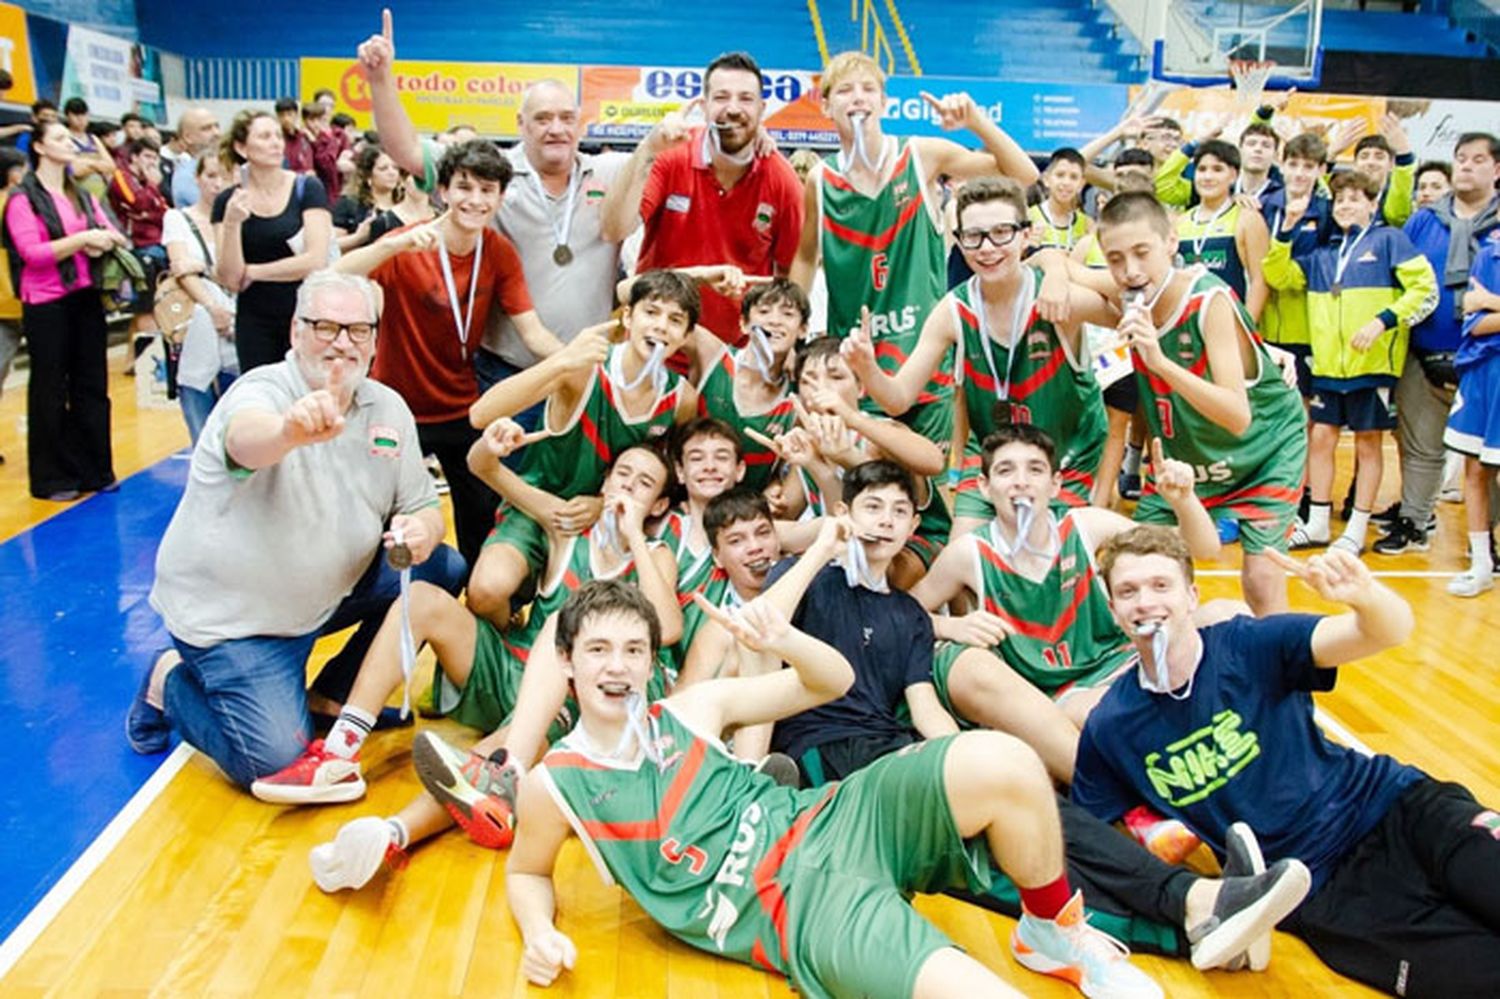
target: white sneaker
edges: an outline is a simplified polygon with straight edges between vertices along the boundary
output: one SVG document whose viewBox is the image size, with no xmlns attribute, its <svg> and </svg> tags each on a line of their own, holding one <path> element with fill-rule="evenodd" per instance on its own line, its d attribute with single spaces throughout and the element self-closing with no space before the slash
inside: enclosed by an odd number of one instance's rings
<svg viewBox="0 0 1500 999">
<path fill-rule="evenodd" d="M 1480 570 L 1472 568 L 1467 571 L 1456 576 L 1448 582 L 1447 589 L 1448 593 L 1455 596 L 1466 598 L 1476 597 L 1494 588 L 1494 577 L 1493 570 Z"/>
<path fill-rule="evenodd" d="M 1025 912 L 1010 937 L 1012 953 L 1019 963 L 1030 970 L 1064 980 L 1074 985 L 1086 996 L 1116 999 L 1160 999 L 1164 993 L 1152 979 L 1129 962 L 1129 949 L 1111 936 L 1087 924 L 1081 891 L 1076 893 L 1054 920 L 1039 919 Z"/>
<path fill-rule="evenodd" d="M 1329 545 L 1330 550 L 1337 548 L 1345 551 L 1357 557 L 1361 556 L 1364 552 L 1364 545 L 1350 535 L 1346 533 L 1333 540 Z"/>
<path fill-rule="evenodd" d="M 341 827 L 334 840 L 314 847 L 309 853 L 309 863 L 314 881 L 323 892 L 332 893 L 342 889 L 359 889 L 369 882 L 385 863 L 395 870 L 405 866 L 407 854 L 395 843 L 395 831 L 385 818 L 366 816 L 352 821 Z"/>
</svg>

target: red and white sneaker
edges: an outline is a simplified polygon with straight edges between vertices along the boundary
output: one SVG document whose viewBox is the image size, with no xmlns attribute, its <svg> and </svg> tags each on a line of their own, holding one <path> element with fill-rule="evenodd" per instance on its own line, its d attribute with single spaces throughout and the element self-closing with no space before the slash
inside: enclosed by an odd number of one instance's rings
<svg viewBox="0 0 1500 999">
<path fill-rule="evenodd" d="M 329 893 L 344 889 L 359 889 L 369 882 L 383 866 L 396 870 L 406 867 L 407 854 L 396 843 L 396 834 L 388 820 L 371 816 L 366 816 L 352 821 L 341 827 L 334 840 L 314 847 L 309 855 L 309 864 L 314 881 L 322 891 Z"/>
<path fill-rule="evenodd" d="M 1180 865 L 1201 844 L 1201 840 L 1180 821 L 1167 818 L 1142 805 L 1131 810 L 1124 815 L 1123 820 L 1127 830 L 1140 844 L 1159 859 L 1171 865 Z"/>
<path fill-rule="evenodd" d="M 256 780 L 251 787 L 252 795 L 263 801 L 279 804 L 324 804 L 354 801 L 364 796 L 366 788 L 358 758 L 348 759 L 329 753 L 322 739 L 311 742 L 298 759 L 277 773 Z"/>
<path fill-rule="evenodd" d="M 1162 999 L 1163 993 L 1159 985 L 1129 961 L 1130 950 L 1113 937 L 1088 925 L 1081 892 L 1075 892 L 1067 905 L 1051 920 L 1040 919 L 1024 911 L 1011 936 L 1012 954 L 1020 964 L 1030 970 L 1068 982 L 1091 999 Z"/>
<path fill-rule="evenodd" d="M 520 766 L 507 758 L 504 750 L 489 758 L 456 749 L 431 732 L 424 730 L 413 741 L 413 763 L 424 788 L 437 799 L 476 844 L 492 849 L 507 849 L 514 837 L 517 783 L 522 775 Z"/>
</svg>

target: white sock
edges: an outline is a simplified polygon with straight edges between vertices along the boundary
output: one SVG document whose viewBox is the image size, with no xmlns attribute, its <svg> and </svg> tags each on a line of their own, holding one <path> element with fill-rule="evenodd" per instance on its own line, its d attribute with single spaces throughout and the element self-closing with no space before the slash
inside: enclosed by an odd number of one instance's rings
<svg viewBox="0 0 1500 999">
<path fill-rule="evenodd" d="M 376 721 L 376 716 L 359 708 L 346 704 L 341 710 L 339 716 L 325 740 L 325 748 L 332 754 L 345 759 L 355 758 Z"/>
<path fill-rule="evenodd" d="M 1142 463 L 1142 449 L 1127 443 L 1122 463 L 1122 471 L 1129 475 L 1139 475 Z"/>
<path fill-rule="evenodd" d="M 1310 504 L 1307 525 L 1308 535 L 1315 540 L 1325 540 L 1329 537 L 1330 527 L 1331 503 L 1325 502 L 1321 503 L 1314 501 Z"/>
<path fill-rule="evenodd" d="M 1493 571 L 1493 567 L 1490 550 L 1490 541 L 1491 537 L 1489 531 L 1468 532 L 1472 572 L 1476 574 L 1487 574 Z"/>
<path fill-rule="evenodd" d="M 1354 509 L 1344 531 L 1344 536 L 1356 541 L 1361 548 L 1364 546 L 1371 514 L 1368 510 L 1363 510 Z"/>
<path fill-rule="evenodd" d="M 399 817 L 389 817 L 385 820 L 392 829 L 394 841 L 397 847 L 404 850 L 409 844 L 410 834 L 403 820 Z"/>
</svg>

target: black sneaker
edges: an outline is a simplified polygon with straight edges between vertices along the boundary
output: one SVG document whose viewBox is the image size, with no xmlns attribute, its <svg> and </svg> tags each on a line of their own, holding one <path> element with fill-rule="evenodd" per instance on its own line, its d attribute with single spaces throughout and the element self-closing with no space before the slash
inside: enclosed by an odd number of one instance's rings
<svg viewBox="0 0 1500 999">
<path fill-rule="evenodd" d="M 1411 519 L 1403 516 L 1397 518 L 1385 534 L 1373 544 L 1372 549 L 1375 553 L 1383 555 L 1397 555 L 1408 551 L 1423 552 L 1428 551 L 1430 547 L 1428 533 L 1417 528 Z"/>
<path fill-rule="evenodd" d="M 1385 509 L 1373 513 L 1370 518 L 1371 522 L 1381 525 L 1388 530 L 1401 516 L 1401 503 L 1397 500 Z"/>
<path fill-rule="evenodd" d="M 796 762 L 788 755 L 777 752 L 771 752 L 753 767 L 756 772 L 771 777 L 777 784 L 795 789 L 800 787 L 800 773 Z"/>
<path fill-rule="evenodd" d="M 1300 860 L 1284 859 L 1271 866 L 1259 875 L 1225 877 L 1210 919 L 1188 929 L 1192 965 L 1200 970 L 1219 967 L 1248 951 L 1279 922 L 1300 904 L 1310 888 L 1310 872 Z"/>
</svg>

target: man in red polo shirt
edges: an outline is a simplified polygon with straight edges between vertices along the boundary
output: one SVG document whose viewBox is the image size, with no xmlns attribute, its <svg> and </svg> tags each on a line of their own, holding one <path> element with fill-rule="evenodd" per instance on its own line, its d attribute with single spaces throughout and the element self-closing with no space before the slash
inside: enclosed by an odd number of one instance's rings
<svg viewBox="0 0 1500 999">
<path fill-rule="evenodd" d="M 438 220 L 405 228 L 339 259 L 338 271 L 369 276 L 385 290 L 385 305 L 372 377 L 398 391 L 413 413 L 424 453 L 436 455 L 450 485 L 458 547 L 472 567 L 491 525 L 499 498 L 467 468 L 467 452 L 480 433 L 470 426 L 468 410 L 479 394 L 472 360 L 494 307 L 509 315 L 524 344 L 540 356 L 547 356 L 562 346 L 537 316 L 525 284 L 520 258 L 512 243 L 488 225 L 498 209 L 511 174 L 510 162 L 488 141 L 474 140 L 449 147 L 438 166 L 437 189 L 448 209 Z"/>
<path fill-rule="evenodd" d="M 636 211 L 646 227 L 637 270 L 732 264 L 748 275 L 786 275 L 796 253 L 803 216 L 801 183 L 787 160 L 778 152 L 762 153 L 759 138 L 764 105 L 762 77 L 756 62 L 746 53 L 727 53 L 712 61 L 704 72 L 703 94 L 683 111 L 701 103 L 708 124 L 684 128 L 684 115 L 670 115 L 644 140 L 618 176 L 604 211 L 607 218 L 627 220 L 618 231 L 633 230 Z M 701 323 L 730 345 L 743 344 L 738 302 L 709 287 L 703 287 Z"/>
</svg>

